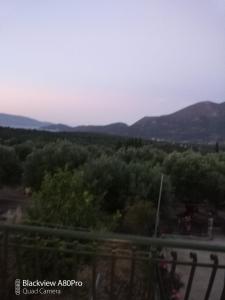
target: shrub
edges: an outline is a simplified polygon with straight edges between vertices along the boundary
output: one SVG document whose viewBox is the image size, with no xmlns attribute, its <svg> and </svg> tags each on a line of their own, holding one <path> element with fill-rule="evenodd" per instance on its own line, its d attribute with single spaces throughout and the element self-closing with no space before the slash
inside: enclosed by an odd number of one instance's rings
<svg viewBox="0 0 225 300">
<path fill-rule="evenodd" d="M 155 222 L 155 218 L 156 212 L 154 207 L 152 203 L 151 202 L 143 201 L 138 201 L 138 202 L 128 207 L 128 208 L 125 215 L 123 224 L 124 230 L 130 233 L 146 235 L 150 235 L 153 231 Z"/>
</svg>

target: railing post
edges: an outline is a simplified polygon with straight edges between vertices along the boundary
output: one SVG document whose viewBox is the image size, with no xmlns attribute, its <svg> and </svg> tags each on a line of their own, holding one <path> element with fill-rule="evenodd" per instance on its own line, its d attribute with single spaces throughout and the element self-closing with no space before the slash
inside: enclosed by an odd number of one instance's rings
<svg viewBox="0 0 225 300">
<path fill-rule="evenodd" d="M 96 257 L 93 258 L 92 273 L 92 295 L 91 300 L 95 300 L 97 299 L 96 296 Z"/>
<path fill-rule="evenodd" d="M 38 236 L 37 234 L 35 237 L 34 254 L 35 252 L 35 274 L 36 278 L 41 278 L 42 274 L 41 273 L 40 267 L 39 254 L 39 250 L 40 244 L 39 246 L 40 240 Z"/>
<path fill-rule="evenodd" d="M 211 254 L 210 257 L 212 261 L 213 259 L 214 263 L 211 274 L 209 281 L 209 282 L 205 296 L 204 300 L 208 300 L 209 298 L 212 287 L 215 277 L 217 271 L 218 263 L 218 256 L 216 255 Z"/>
<path fill-rule="evenodd" d="M 156 267 L 157 277 L 157 282 L 159 287 L 160 293 L 160 299 L 163 300 L 167 300 L 169 296 L 168 294 L 169 290 L 168 292 L 168 287 L 166 287 L 164 282 L 163 281 L 162 274 L 159 266 L 157 263 Z M 163 262 L 164 259 L 164 255 L 161 256 Z"/>
<path fill-rule="evenodd" d="M 191 252 L 190 255 L 190 256 L 192 259 L 193 260 L 191 269 L 188 282 L 185 295 L 184 300 L 188 300 L 190 293 L 191 289 L 194 276 L 197 263 L 197 257 L 196 253 Z"/>
<path fill-rule="evenodd" d="M 77 280 L 78 268 L 78 256 L 77 258 L 78 245 L 79 245 L 77 241 L 76 240 L 73 244 L 73 250 L 74 248 L 73 255 L 73 272 L 74 280 Z M 77 298 L 78 294 L 77 289 L 75 286 L 73 289 L 73 299 L 79 299 Z"/>
<path fill-rule="evenodd" d="M 19 278 L 20 278 L 24 277 L 22 275 L 23 272 L 22 271 L 21 254 L 21 244 L 20 246 L 21 240 L 21 236 L 18 238 L 17 236 L 16 239 L 15 252 L 16 258 L 16 262 L 18 273 L 17 273 Z"/>
<path fill-rule="evenodd" d="M 171 255 L 173 259 L 173 260 L 170 273 L 171 278 L 174 276 L 176 268 L 177 262 L 177 252 L 173 251 L 172 250 Z"/>
<path fill-rule="evenodd" d="M 220 299 L 221 300 L 225 300 L 225 277 L 224 280 L 224 284 L 222 292 Z"/>
<path fill-rule="evenodd" d="M 56 281 L 57 280 L 59 279 L 58 272 L 58 263 L 55 263 L 53 266 L 53 277 Z M 58 246 L 56 243 L 55 248 L 53 251 L 53 258 L 55 262 L 58 262 Z"/>
<path fill-rule="evenodd" d="M 8 240 L 9 234 L 8 229 L 5 229 L 3 234 L 3 238 L 2 261 L 2 279 L 1 294 L 1 298 L 2 300 L 6 300 L 7 298 L 7 278 L 8 256 Z"/>
<path fill-rule="evenodd" d="M 114 283 L 115 273 L 116 257 L 116 249 L 112 249 L 111 265 L 111 269 L 110 282 L 110 300 L 114 300 L 115 296 L 114 298 Z"/>
<path fill-rule="evenodd" d="M 156 253 L 156 249 L 153 248 L 152 247 L 149 255 L 148 268 L 149 279 L 148 277 L 147 297 L 148 300 L 155 300 L 159 294 L 159 292 L 157 280 L 157 270 Z"/>
<path fill-rule="evenodd" d="M 131 300 L 132 298 L 132 294 L 134 281 L 135 265 L 136 249 L 137 248 L 133 246 L 132 249 L 131 266 L 131 270 L 129 283 L 128 292 L 127 300 Z"/>
</svg>

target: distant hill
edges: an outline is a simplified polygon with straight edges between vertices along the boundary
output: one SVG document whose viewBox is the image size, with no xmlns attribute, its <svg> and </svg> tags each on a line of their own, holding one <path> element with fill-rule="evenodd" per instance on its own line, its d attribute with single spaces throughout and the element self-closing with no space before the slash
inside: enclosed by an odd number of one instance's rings
<svg viewBox="0 0 225 300">
<path fill-rule="evenodd" d="M 171 114 L 155 117 L 145 117 L 130 126 L 123 123 L 118 123 L 102 126 L 86 126 L 70 127 L 65 130 L 69 131 L 92 132 L 112 134 L 125 136 L 138 137 L 149 139 L 183 142 L 213 142 L 222 140 L 225 141 L 225 102 L 220 104 L 208 101 L 207 101 L 194 104 Z M 54 128 L 64 130 L 66 128 L 60 128 L 57 126 Z M 52 130 L 54 125 L 51 126 Z M 46 127 L 47 130 L 50 127 Z"/>
<path fill-rule="evenodd" d="M 31 118 L 21 116 L 13 115 L 8 114 L 0 113 L 0 126 L 4 127 L 8 127 L 26 129 L 39 129 L 45 126 L 49 126 L 50 124 L 51 123 L 45 122 L 41 122 Z"/>
<path fill-rule="evenodd" d="M 125 136 L 136 137 L 147 139 L 151 139 L 171 141 L 182 142 L 208 142 L 225 141 L 225 102 L 219 104 L 207 101 L 194 104 L 171 114 L 155 117 L 145 117 L 130 126 L 124 123 L 117 123 L 101 126 L 82 126 L 72 127 L 62 124 L 53 124 L 40 122 L 32 119 L 8 115 L 0 114 L 0 125 L 19 128 L 33 128 L 42 129 L 47 131 L 60 132 L 81 132 L 100 133 Z"/>
<path fill-rule="evenodd" d="M 105 125 L 101 126 L 91 125 L 72 127 L 61 124 L 51 125 L 43 127 L 42 129 L 50 131 L 55 131 L 55 132 L 59 131 L 74 132 L 80 132 L 99 133 L 105 133 L 113 135 L 129 136 L 129 127 L 127 124 L 123 123 L 111 123 L 113 124 Z"/>
<path fill-rule="evenodd" d="M 145 138 L 152 138 L 176 141 L 206 142 L 212 142 L 220 140 L 225 141 L 225 102 L 220 104 L 207 101 L 194 104 L 176 112 L 171 114 L 157 117 L 145 117 L 129 127 L 131 136 L 137 136 Z"/>
<path fill-rule="evenodd" d="M 74 132 L 74 128 L 64 124 L 49 124 L 51 125 L 46 125 L 41 127 L 42 131 L 43 130 L 54 132 Z"/>
<path fill-rule="evenodd" d="M 123 123 L 112 123 L 112 124 L 101 126 L 82 126 L 74 127 L 74 131 L 85 132 L 91 132 L 102 133 L 106 133 L 116 135 L 129 135 L 129 127 L 127 124 Z"/>
</svg>

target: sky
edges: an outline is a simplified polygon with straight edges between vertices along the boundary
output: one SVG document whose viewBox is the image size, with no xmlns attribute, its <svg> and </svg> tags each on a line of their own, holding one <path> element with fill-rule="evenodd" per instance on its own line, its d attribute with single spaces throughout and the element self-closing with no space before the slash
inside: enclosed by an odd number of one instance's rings
<svg viewBox="0 0 225 300">
<path fill-rule="evenodd" d="M 74 0 L 0 0 L 0 112 L 28 116 L 41 120 L 73 125 L 84 124 L 104 124 L 121 121 L 130 124 L 145 116 L 168 114 L 196 102 L 208 100 L 220 103 L 225 101 L 225 0 Z"/>
</svg>

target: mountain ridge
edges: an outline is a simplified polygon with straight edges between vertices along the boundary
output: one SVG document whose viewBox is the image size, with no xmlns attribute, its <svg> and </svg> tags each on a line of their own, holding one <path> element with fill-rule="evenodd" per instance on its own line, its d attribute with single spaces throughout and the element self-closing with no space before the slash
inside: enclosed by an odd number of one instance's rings
<svg viewBox="0 0 225 300">
<path fill-rule="evenodd" d="M 29 119 L 36 127 L 30 128 L 57 132 L 63 131 L 68 132 L 80 132 L 101 133 L 142 138 L 181 142 L 204 142 L 225 141 L 225 102 L 217 103 L 210 101 L 202 101 L 183 108 L 170 114 L 158 116 L 146 116 L 129 126 L 126 123 L 120 122 L 104 125 L 82 125 L 74 127 L 63 124 L 55 124 L 46 122 L 42 122 L 26 117 L 24 123 L 27 127 L 24 129 L 28 129 Z M 0 114 L 0 127 L 2 123 L 1 116 L 4 114 Z M 20 116 L 12 116 L 15 117 L 24 118 Z M 21 127 L 14 127 L 15 128 L 23 128 Z M 9 117 L 10 115 L 5 114 Z"/>
<path fill-rule="evenodd" d="M 12 114 L 0 113 L 0 126 L 7 127 L 17 128 L 26 129 L 39 129 L 42 127 L 48 126 L 52 123 L 48 122 L 44 122 L 37 120 L 33 118 L 17 115 Z"/>
</svg>

